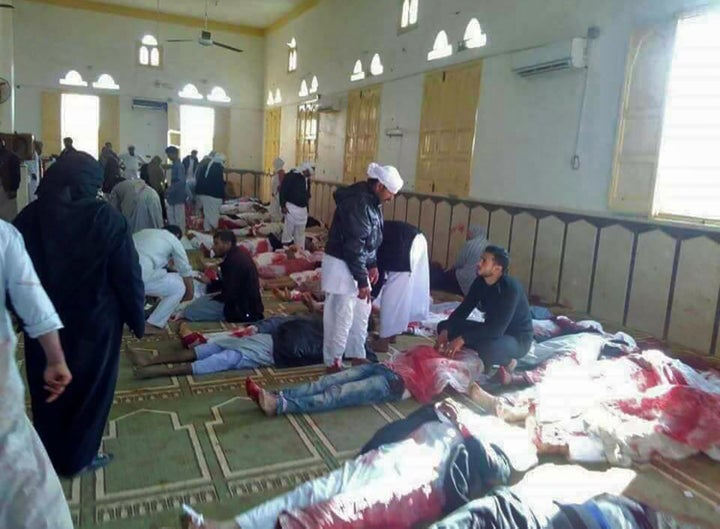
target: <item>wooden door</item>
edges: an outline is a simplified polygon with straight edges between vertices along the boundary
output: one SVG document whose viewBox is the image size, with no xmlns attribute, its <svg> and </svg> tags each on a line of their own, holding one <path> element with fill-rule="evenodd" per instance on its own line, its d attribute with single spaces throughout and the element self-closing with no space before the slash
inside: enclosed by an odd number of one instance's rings
<svg viewBox="0 0 720 529">
<path fill-rule="evenodd" d="M 366 179 L 366 171 L 368 166 L 376 157 L 377 152 L 381 94 L 381 85 L 357 90 L 353 90 L 349 93 L 346 134 L 343 180 L 347 184 Z"/>
<path fill-rule="evenodd" d="M 479 99 L 482 63 L 477 62 L 466 66 L 428 73 L 425 78 L 416 179 L 416 191 L 426 193 L 436 193 L 446 195 L 467 196 L 469 192 L 477 111 Z"/>
<path fill-rule="evenodd" d="M 270 174 L 274 172 L 273 163 L 280 153 L 281 123 L 281 107 L 266 109 L 265 115 L 264 157 L 263 170 Z"/>
<path fill-rule="evenodd" d="M 319 117 L 318 106 L 315 102 L 314 103 L 302 104 L 298 106 L 297 125 L 296 164 L 299 165 L 306 161 L 313 162 L 317 162 L 317 150 L 318 128 Z"/>
</svg>

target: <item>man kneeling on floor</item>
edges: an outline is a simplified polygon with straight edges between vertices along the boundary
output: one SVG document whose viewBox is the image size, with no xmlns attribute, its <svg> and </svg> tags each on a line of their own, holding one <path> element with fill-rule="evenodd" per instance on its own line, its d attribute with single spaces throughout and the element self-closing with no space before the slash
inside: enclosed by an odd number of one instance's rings
<svg viewBox="0 0 720 529">
<path fill-rule="evenodd" d="M 145 229 L 133 234 L 133 242 L 138 253 L 146 295 L 160 297 L 160 302 L 148 319 L 145 326 L 145 335 L 165 333 L 164 329 L 171 315 L 181 302 L 192 300 L 193 294 L 192 269 L 185 250 L 181 242 L 182 233 L 179 227 L 172 225 L 162 229 Z M 171 260 L 177 273 L 169 273 L 167 268 Z"/>
<path fill-rule="evenodd" d="M 497 246 L 488 246 L 483 254 L 477 267 L 478 276 L 473 283 L 468 294 L 448 319 L 438 325 L 438 337 L 436 345 L 439 351 L 450 357 L 463 348 L 476 351 L 488 369 L 494 365 L 507 366 L 514 366 L 516 360 L 526 355 L 532 346 L 533 334 L 532 320 L 528 300 L 521 282 L 507 274 L 510 258 L 506 250 Z M 467 319 L 475 307 L 484 313 L 484 322 L 475 322 Z"/>
<path fill-rule="evenodd" d="M 276 316 L 238 330 L 205 335 L 191 330 L 188 324 L 182 323 L 179 329 L 180 340 L 187 350 L 170 351 L 154 355 L 147 350 L 129 349 L 130 356 L 135 366 L 134 373 L 137 378 L 149 378 L 166 376 L 201 375 L 230 370 L 241 370 L 273 365 L 280 368 L 297 367 L 322 363 L 323 323 L 319 317 Z"/>
<path fill-rule="evenodd" d="M 258 272 L 255 263 L 250 255 L 237 246 L 236 237 L 232 231 L 222 230 L 215 233 L 213 240 L 214 256 L 225 258 L 220 265 L 220 279 L 213 281 L 204 276 L 200 280 L 208 285 L 208 294 L 195 300 L 184 309 L 184 318 L 189 321 L 208 321 L 253 322 L 263 319 L 264 306 L 261 297 Z"/>
</svg>

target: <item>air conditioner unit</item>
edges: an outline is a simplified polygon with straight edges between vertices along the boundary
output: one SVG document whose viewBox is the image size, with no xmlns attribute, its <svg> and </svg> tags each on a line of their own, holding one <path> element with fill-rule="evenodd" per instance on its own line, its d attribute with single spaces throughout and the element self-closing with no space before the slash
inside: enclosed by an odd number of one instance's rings
<svg viewBox="0 0 720 529">
<path fill-rule="evenodd" d="M 318 113 L 335 113 L 340 111 L 340 101 L 338 97 L 325 97 L 318 95 Z"/>
<path fill-rule="evenodd" d="M 141 99 L 134 98 L 132 101 L 132 109 L 154 110 L 167 111 L 167 102 L 159 100 Z"/>
<path fill-rule="evenodd" d="M 578 69 L 585 68 L 587 64 L 587 38 L 574 38 L 573 39 L 559 42 L 536 48 L 530 49 L 516 53 L 513 57 L 513 72 L 523 77 L 527 77 L 552 72 L 570 69 Z"/>
</svg>

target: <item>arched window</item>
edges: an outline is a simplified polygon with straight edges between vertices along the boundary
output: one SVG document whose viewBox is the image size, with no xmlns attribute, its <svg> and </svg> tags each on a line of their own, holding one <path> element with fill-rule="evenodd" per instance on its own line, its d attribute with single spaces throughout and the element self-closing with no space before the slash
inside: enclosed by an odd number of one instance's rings
<svg viewBox="0 0 720 529">
<path fill-rule="evenodd" d="M 200 94 L 196 86 L 192 84 L 186 84 L 183 88 L 178 94 L 181 98 L 194 99 L 199 100 L 204 98 L 202 94 Z"/>
<path fill-rule="evenodd" d="M 452 55 L 452 46 L 453 45 L 449 44 L 447 33 L 442 29 L 437 35 L 434 43 L 433 48 L 428 54 L 428 60 L 430 61 L 440 59 Z"/>
<path fill-rule="evenodd" d="M 376 53 L 373 57 L 371 61 L 370 67 L 370 71 L 371 75 L 376 76 L 382 75 L 384 71 L 384 68 L 380 58 L 379 54 Z"/>
<path fill-rule="evenodd" d="M 207 98 L 210 101 L 224 103 L 230 103 L 231 99 L 226 93 L 224 89 L 218 86 L 214 86 Z"/>
<path fill-rule="evenodd" d="M 313 76 L 310 86 L 309 93 L 317 93 L 319 85 L 318 80 L 316 76 Z"/>
<path fill-rule="evenodd" d="M 484 47 L 487 43 L 487 35 L 483 33 L 481 26 L 477 18 L 472 18 L 468 24 L 464 36 L 464 42 L 466 49 Z"/>
<path fill-rule="evenodd" d="M 108 74 L 102 74 L 98 77 L 97 81 L 92 84 L 93 88 L 99 89 L 103 89 L 118 90 L 120 86 L 116 84 L 112 76 Z"/>
<path fill-rule="evenodd" d="M 138 53 L 138 63 L 143 66 L 160 67 L 161 61 L 160 47 L 159 47 L 157 39 L 152 35 L 146 33 L 142 38 L 139 44 Z"/>
<path fill-rule="evenodd" d="M 355 64 L 350 78 L 352 82 L 362 80 L 365 78 L 365 74 L 361 60 L 358 59 Z"/>
<path fill-rule="evenodd" d="M 306 81 L 303 79 L 301 82 L 301 88 L 300 86 L 299 96 L 302 97 L 306 97 L 309 95 L 308 88 Z"/>
<path fill-rule="evenodd" d="M 282 102 L 282 98 L 280 89 L 278 87 L 275 92 L 275 97 L 274 99 L 276 104 L 278 104 Z"/>
<path fill-rule="evenodd" d="M 288 72 L 296 71 L 297 67 L 297 45 L 296 40 L 294 36 L 288 44 Z"/>
<path fill-rule="evenodd" d="M 74 70 L 69 70 L 63 79 L 62 77 L 59 81 L 60 84 L 69 86 L 73 86 L 88 87 L 88 82 L 84 81 L 80 73 Z"/>
<path fill-rule="evenodd" d="M 269 106 L 273 105 L 275 102 L 272 91 L 269 91 L 268 93 L 268 97 L 266 103 Z"/>
<path fill-rule="evenodd" d="M 419 0 L 404 0 L 402 5 L 400 26 L 402 30 L 403 29 L 409 28 L 417 24 L 418 18 L 419 4 Z"/>
</svg>

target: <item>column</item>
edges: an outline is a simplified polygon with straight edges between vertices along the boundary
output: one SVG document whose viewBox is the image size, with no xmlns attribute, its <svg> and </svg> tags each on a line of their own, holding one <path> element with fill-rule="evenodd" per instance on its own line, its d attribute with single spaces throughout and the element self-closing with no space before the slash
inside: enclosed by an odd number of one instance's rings
<svg viewBox="0 0 720 529">
<path fill-rule="evenodd" d="M 0 132 L 5 132 L 9 133 L 14 132 L 14 50 L 13 42 L 14 40 L 13 33 L 13 0 L 0 0 L 0 77 L 8 81 L 12 89 L 10 99 L 4 103 L 0 104 Z"/>
</svg>

